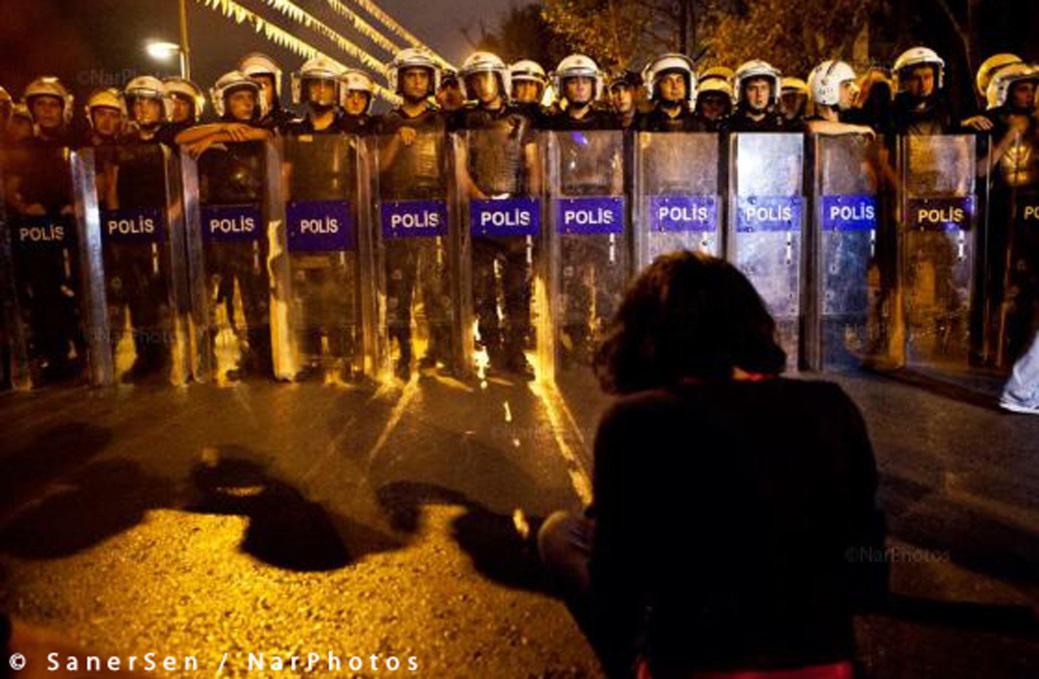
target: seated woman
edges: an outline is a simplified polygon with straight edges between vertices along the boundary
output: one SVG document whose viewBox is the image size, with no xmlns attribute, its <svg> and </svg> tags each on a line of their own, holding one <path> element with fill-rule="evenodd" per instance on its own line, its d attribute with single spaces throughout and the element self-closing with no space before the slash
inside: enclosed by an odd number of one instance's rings
<svg viewBox="0 0 1039 679">
<path fill-rule="evenodd" d="M 886 590 L 883 518 L 874 505 L 877 472 L 865 424 L 855 405 L 836 383 L 780 378 L 786 357 L 774 339 L 775 324 L 750 282 L 729 263 L 690 252 L 678 252 L 660 257 L 632 284 L 595 361 L 602 387 L 622 396 L 601 419 L 594 450 L 593 505 L 580 517 L 558 512 L 547 519 L 537 538 L 542 559 L 569 597 L 609 676 L 669 678 L 763 677 L 851 678 L 854 658 L 853 613 L 879 601 Z"/>
</svg>

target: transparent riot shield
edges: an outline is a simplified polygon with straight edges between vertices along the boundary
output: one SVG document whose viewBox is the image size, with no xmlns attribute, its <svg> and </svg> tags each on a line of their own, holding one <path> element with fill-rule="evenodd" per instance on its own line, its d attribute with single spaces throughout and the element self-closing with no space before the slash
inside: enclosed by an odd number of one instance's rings
<svg viewBox="0 0 1039 679">
<path fill-rule="evenodd" d="M 726 250 L 728 259 L 744 273 L 756 288 L 776 321 L 780 343 L 787 355 L 789 370 L 798 367 L 800 335 L 804 203 L 803 192 L 803 138 L 801 134 L 780 133 L 743 133 L 730 136 L 730 203 Z"/>
<path fill-rule="evenodd" d="M 814 370 L 841 370 L 857 368 L 873 350 L 876 339 L 871 332 L 870 313 L 877 308 L 869 282 L 877 279 L 876 244 L 880 215 L 878 150 L 875 141 L 863 135 L 815 135 L 812 141 L 812 225 L 807 249 L 805 351 L 808 366 Z"/>
<path fill-rule="evenodd" d="M 901 247 L 900 266 L 904 313 L 906 357 L 906 367 L 954 373 L 967 370 L 969 349 L 970 305 L 974 280 L 974 251 L 976 216 L 975 179 L 975 139 L 972 135 L 906 136 L 900 140 L 901 227 L 900 242 Z"/>
<path fill-rule="evenodd" d="M 546 133 L 546 178 L 551 204 L 549 208 L 549 257 L 551 264 L 549 304 L 555 351 L 551 373 L 557 375 L 573 368 L 590 366 L 595 346 L 620 303 L 630 272 L 629 232 L 623 188 L 623 133 L 612 131 L 561 131 Z"/>
<path fill-rule="evenodd" d="M 719 135 L 711 133 L 683 133 L 641 132 L 636 135 L 635 150 L 634 207 L 634 246 L 636 267 L 640 269 L 650 264 L 658 255 L 677 250 L 693 250 L 716 256 L 721 255 L 719 157 Z"/>
<path fill-rule="evenodd" d="M 539 351 L 547 351 L 539 345 L 550 341 L 547 322 L 541 194 L 543 168 L 535 134 L 515 135 L 510 124 L 452 134 L 457 213 L 457 242 L 460 255 L 461 329 L 466 373 L 480 377 L 489 373 L 526 380 L 533 377 Z"/>
<path fill-rule="evenodd" d="M 405 127 L 399 133 L 374 136 L 366 140 L 371 148 L 372 175 L 376 202 L 376 262 L 383 262 L 377 304 L 386 345 L 383 353 L 399 378 L 407 380 L 416 366 L 423 370 L 439 369 L 448 374 L 459 373 L 462 365 L 458 292 L 457 251 L 451 241 L 449 224 L 453 210 L 449 203 L 448 182 L 449 170 L 447 137 L 442 130 L 417 130 Z"/>
<path fill-rule="evenodd" d="M 82 206 L 81 229 L 88 252 L 99 249 L 97 280 L 87 279 L 89 305 L 99 309 L 87 335 L 96 354 L 104 358 L 97 362 L 95 380 L 100 383 L 150 381 L 183 385 L 189 377 L 187 313 L 189 308 L 180 169 L 169 148 L 160 144 L 134 144 L 86 149 L 76 153 L 77 201 Z"/>
<path fill-rule="evenodd" d="M 193 373 L 196 380 L 222 383 L 248 377 L 291 379 L 296 375 L 293 367 L 280 362 L 289 353 L 280 349 L 288 343 L 288 265 L 278 151 L 270 142 L 240 142 L 213 145 L 196 160 L 183 152 L 181 161 L 186 211 L 188 257 L 192 304 Z"/>
<path fill-rule="evenodd" d="M 368 200 L 363 146 L 358 138 L 335 134 L 287 136 L 282 141 L 285 214 L 290 275 L 289 344 L 290 356 L 284 359 L 285 364 L 295 366 L 297 379 L 319 379 L 327 383 L 355 383 L 364 376 L 376 377 L 375 341 L 363 330 L 374 323 L 372 295 L 370 291 L 372 245 L 369 232 L 363 228 L 360 207 Z"/>
<path fill-rule="evenodd" d="M 3 150 L 5 257 L 5 287 L 13 297 L 5 295 L 7 360 L 9 364 L 9 382 L 16 388 L 25 389 L 52 384 L 89 380 L 88 343 L 85 334 L 82 253 L 75 215 L 75 206 L 69 149 L 30 143 Z"/>
<path fill-rule="evenodd" d="M 991 325 L 998 368 L 1009 369 L 1028 348 L 1039 323 L 1039 133 L 1033 128 L 1030 132 L 1010 141 L 1003 156 L 995 159 L 996 169 L 988 223 L 990 227 L 987 245 L 991 253 L 987 258 L 991 271 L 989 275 L 989 293 L 983 299 L 996 302 L 989 314 L 994 320 Z"/>
</svg>

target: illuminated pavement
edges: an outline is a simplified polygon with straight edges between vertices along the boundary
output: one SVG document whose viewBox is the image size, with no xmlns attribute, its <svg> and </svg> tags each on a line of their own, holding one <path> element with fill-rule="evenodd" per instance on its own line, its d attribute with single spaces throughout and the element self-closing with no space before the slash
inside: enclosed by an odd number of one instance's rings
<svg viewBox="0 0 1039 679">
<path fill-rule="evenodd" d="M 558 507 L 577 507 L 588 491 L 589 450 L 598 413 L 606 402 L 588 376 L 553 389 L 493 382 L 485 388 L 429 378 L 375 393 L 310 384 L 121 388 L 108 393 L 82 390 L 0 395 L 0 606 L 26 620 L 50 627 L 96 654 L 196 656 L 200 675 L 213 676 L 223 659 L 225 676 L 246 676 L 249 653 L 264 654 L 267 667 L 248 676 L 299 676 L 310 652 L 319 654 L 313 675 L 350 676 L 349 657 L 362 656 L 367 664 L 357 676 L 403 675 L 412 656 L 422 677 L 599 676 L 595 659 L 564 605 L 550 595 L 520 530 Z M 1039 677 L 1039 641 L 1031 615 L 1039 597 L 1039 418 L 1013 416 L 876 377 L 840 379 L 866 413 L 882 473 L 881 501 L 889 513 L 895 551 L 893 587 L 903 596 L 892 615 L 869 617 L 858 628 L 866 665 L 882 677 Z M 301 669 L 278 671 L 271 661 L 298 655 Z M 327 670 L 330 650 L 344 663 L 339 672 Z M 398 673 L 384 665 L 391 656 L 402 661 Z"/>
</svg>

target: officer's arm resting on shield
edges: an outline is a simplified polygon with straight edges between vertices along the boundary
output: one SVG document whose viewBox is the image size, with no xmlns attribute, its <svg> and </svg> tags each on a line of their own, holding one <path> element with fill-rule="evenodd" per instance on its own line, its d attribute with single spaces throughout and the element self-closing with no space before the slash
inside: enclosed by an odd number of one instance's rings
<svg viewBox="0 0 1039 679">
<path fill-rule="evenodd" d="M 844 123 L 826 120 L 813 120 L 806 123 L 806 131 L 810 134 L 836 136 L 850 134 L 858 134 L 865 135 L 872 138 L 876 136 L 874 130 L 869 126 Z"/>
<path fill-rule="evenodd" d="M 987 175 L 994 167 L 996 167 L 1012 146 L 1020 141 L 1021 137 L 1027 130 L 1029 123 L 1029 119 L 1018 116 L 1010 119 L 1008 132 L 999 142 L 997 147 L 988 156 L 987 162 L 978 163 L 978 174 L 983 177 Z"/>
<path fill-rule="evenodd" d="M 387 171 L 394 163 L 402 145 L 409 146 L 413 143 L 417 137 L 417 133 L 413 128 L 406 126 L 402 126 L 397 132 L 389 138 L 384 147 L 380 149 L 380 171 Z"/>
<path fill-rule="evenodd" d="M 978 131 L 990 131 L 994 128 L 992 121 L 987 117 L 983 115 L 977 115 L 966 119 L 961 122 L 962 128 Z"/>
<path fill-rule="evenodd" d="M 19 215 L 27 215 L 40 216 L 46 214 L 46 209 L 39 203 L 29 204 L 25 203 L 21 194 L 21 177 L 13 176 L 7 182 L 5 188 L 5 193 L 7 197 L 7 201 Z"/>
<path fill-rule="evenodd" d="M 242 123 L 212 123 L 190 127 L 177 134 L 173 141 L 180 145 L 190 145 L 203 141 L 208 141 L 212 143 L 220 142 L 261 141 L 270 139 L 272 135 L 269 130 Z"/>
</svg>

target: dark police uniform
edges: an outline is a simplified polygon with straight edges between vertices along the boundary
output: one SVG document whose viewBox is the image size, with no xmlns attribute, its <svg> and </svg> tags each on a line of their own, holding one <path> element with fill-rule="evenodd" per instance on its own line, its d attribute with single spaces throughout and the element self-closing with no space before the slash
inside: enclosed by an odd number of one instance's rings
<svg viewBox="0 0 1039 679">
<path fill-rule="evenodd" d="M 531 312 L 532 290 L 532 273 L 528 258 L 528 242 L 525 238 L 507 237 L 473 236 L 473 290 L 475 310 L 481 341 L 487 350 L 493 367 L 503 367 L 515 371 L 525 371 L 527 363 L 522 352 L 532 338 Z M 488 197 L 511 197 L 531 194 L 524 151 L 535 142 L 534 123 L 524 108 L 504 105 L 495 111 L 478 106 L 467 107 L 457 114 L 452 124 L 455 129 L 469 132 L 467 149 L 468 175 L 481 193 Z M 500 327 L 498 309 L 499 288 L 503 300 L 505 328 Z M 500 265 L 500 284 L 496 275 L 496 264 Z"/>
</svg>

